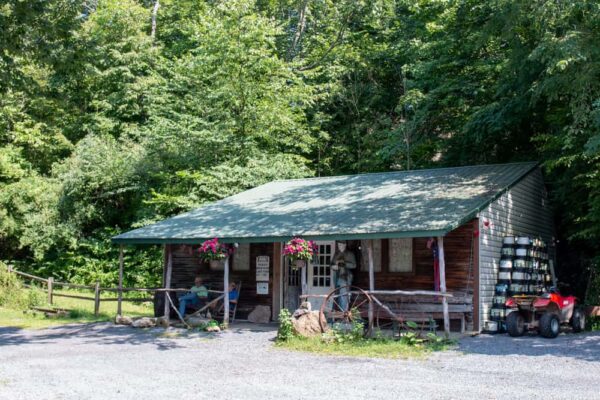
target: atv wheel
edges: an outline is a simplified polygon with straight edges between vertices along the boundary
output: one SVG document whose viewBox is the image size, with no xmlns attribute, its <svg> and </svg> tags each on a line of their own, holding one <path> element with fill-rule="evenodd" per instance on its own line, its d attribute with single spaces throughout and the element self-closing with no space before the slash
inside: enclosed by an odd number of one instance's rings
<svg viewBox="0 0 600 400">
<path fill-rule="evenodd" d="M 525 327 L 524 318 L 522 314 L 517 311 L 513 311 L 507 316 L 506 321 L 507 330 L 510 336 L 515 337 L 522 336 L 525 332 Z"/>
<path fill-rule="evenodd" d="M 539 328 L 541 336 L 548 338 L 556 338 L 560 331 L 560 323 L 559 319 L 557 315 L 552 313 L 544 313 L 541 317 L 539 323 Z"/>
<path fill-rule="evenodd" d="M 573 329 L 573 331 L 577 333 L 583 331 L 585 328 L 585 315 L 582 309 L 580 308 L 575 308 L 571 320 L 571 325 Z"/>
</svg>

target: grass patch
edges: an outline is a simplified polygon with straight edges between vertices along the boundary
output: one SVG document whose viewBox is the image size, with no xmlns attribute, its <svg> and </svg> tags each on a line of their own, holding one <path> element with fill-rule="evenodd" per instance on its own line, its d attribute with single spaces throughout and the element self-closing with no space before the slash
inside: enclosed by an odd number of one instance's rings
<svg viewBox="0 0 600 400">
<path fill-rule="evenodd" d="M 38 305 L 47 308 L 63 308 L 71 311 L 69 317 L 51 318 L 46 317 L 43 312 L 36 311 L 25 309 L 17 309 L 10 307 L 0 307 L 0 326 L 4 326 L 34 329 L 39 329 L 66 324 L 81 323 L 87 323 L 111 321 L 114 319 L 117 309 L 117 302 L 113 301 L 100 304 L 100 312 L 98 316 L 94 316 L 94 302 L 89 300 L 76 299 L 59 297 L 54 297 L 52 306 L 45 303 Z M 125 315 L 136 317 L 141 316 L 153 316 L 153 308 L 152 303 L 138 303 L 122 302 L 124 316 Z M 86 296 L 90 296 L 89 292 L 69 290 L 61 290 L 54 293 L 60 293 Z M 114 297 L 114 294 L 108 293 L 106 297 Z"/>
<path fill-rule="evenodd" d="M 288 310 L 284 309 L 279 314 L 279 327 L 276 340 L 276 347 L 288 350 L 331 355 L 380 358 L 414 358 L 423 357 L 434 351 L 445 350 L 455 343 L 431 333 L 423 334 L 415 330 L 418 326 L 414 323 L 408 322 L 409 331 L 402 332 L 399 338 L 386 337 L 381 331 L 377 331 L 374 338 L 368 338 L 364 337 L 365 329 L 364 322 L 357 316 L 350 325 L 340 325 L 317 337 L 307 338 L 296 335 L 293 328 L 292 317 Z"/>
<path fill-rule="evenodd" d="M 328 341 L 320 337 L 309 338 L 293 337 L 285 341 L 281 341 L 277 342 L 276 346 L 283 349 L 297 351 L 331 355 L 362 357 L 383 358 L 417 358 L 426 356 L 432 352 L 446 349 L 452 344 L 448 342 L 442 344 L 434 343 L 408 344 L 399 340 L 387 339 L 362 339 L 342 342 Z"/>
</svg>

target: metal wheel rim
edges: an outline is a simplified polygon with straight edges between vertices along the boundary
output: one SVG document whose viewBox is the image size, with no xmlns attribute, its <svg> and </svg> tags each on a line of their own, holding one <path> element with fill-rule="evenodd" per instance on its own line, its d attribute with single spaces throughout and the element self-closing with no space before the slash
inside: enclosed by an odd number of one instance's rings
<svg viewBox="0 0 600 400">
<path fill-rule="evenodd" d="M 336 304 L 341 308 L 338 303 L 334 299 L 335 297 L 339 297 L 342 289 L 345 289 L 351 296 L 353 292 L 359 293 L 354 302 L 349 303 L 347 311 L 342 311 L 340 315 L 343 318 L 347 318 L 348 322 L 352 322 L 354 318 L 351 305 L 355 305 L 356 301 L 360 296 L 364 296 L 365 300 L 358 304 L 358 308 L 364 304 L 371 304 L 372 300 L 368 293 L 359 287 L 351 286 L 343 286 L 333 290 L 328 294 L 320 308 L 319 321 L 321 328 L 323 332 L 327 331 L 330 327 L 328 321 L 326 313 L 329 302 Z M 370 321 L 366 321 L 369 333 L 372 328 Z"/>
</svg>

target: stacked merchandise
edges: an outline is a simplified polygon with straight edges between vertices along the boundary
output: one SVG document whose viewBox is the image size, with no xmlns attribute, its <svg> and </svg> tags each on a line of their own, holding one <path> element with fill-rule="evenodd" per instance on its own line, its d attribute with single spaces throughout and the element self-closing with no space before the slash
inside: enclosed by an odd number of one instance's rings
<svg viewBox="0 0 600 400">
<path fill-rule="evenodd" d="M 501 256 L 497 283 L 493 300 L 492 308 L 490 312 L 490 318 L 493 322 L 491 325 L 489 330 L 500 332 L 505 330 L 506 307 L 505 304 L 507 298 L 508 290 L 511 284 L 512 279 L 513 267 L 515 256 L 515 237 L 505 237 L 503 240 L 503 245 L 501 251 Z"/>
<path fill-rule="evenodd" d="M 546 244 L 540 239 L 533 239 L 527 236 L 507 236 L 503 240 L 497 283 L 490 313 L 490 321 L 487 330 L 494 332 L 501 332 L 505 330 L 505 323 L 507 312 L 505 303 L 508 296 L 537 295 L 544 293 L 551 280 L 548 266 L 548 253 Z"/>
<path fill-rule="evenodd" d="M 491 332 L 506 332 L 506 325 L 505 321 L 506 317 L 506 307 L 505 305 L 507 297 L 508 291 L 508 284 L 500 283 L 495 286 L 495 293 L 493 299 L 493 304 L 492 308 L 490 312 L 490 317 L 491 321 L 489 321 L 487 326 L 487 330 Z"/>
<path fill-rule="evenodd" d="M 545 292 L 546 284 L 551 278 L 548 272 L 548 253 L 546 244 L 540 239 L 533 239 L 529 237 L 524 236 L 515 238 L 515 258 L 513 264 L 513 272 L 511 278 L 510 295 L 538 295 Z"/>
</svg>

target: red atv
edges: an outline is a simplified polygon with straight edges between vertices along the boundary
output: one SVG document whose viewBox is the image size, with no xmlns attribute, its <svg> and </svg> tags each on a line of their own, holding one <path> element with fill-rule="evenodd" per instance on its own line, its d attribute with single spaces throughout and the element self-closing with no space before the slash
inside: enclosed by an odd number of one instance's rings
<svg viewBox="0 0 600 400">
<path fill-rule="evenodd" d="M 557 289 L 552 288 L 549 293 L 545 293 L 539 296 L 514 296 L 507 299 L 506 304 L 507 310 L 506 325 L 509 335 L 514 337 L 521 336 L 528 330 L 538 329 L 540 334 L 544 337 L 549 338 L 554 338 L 558 336 L 561 324 L 570 324 L 575 332 L 579 332 L 585 329 L 585 315 L 582 309 L 577 306 L 577 299 L 573 296 L 561 296 Z"/>
</svg>

